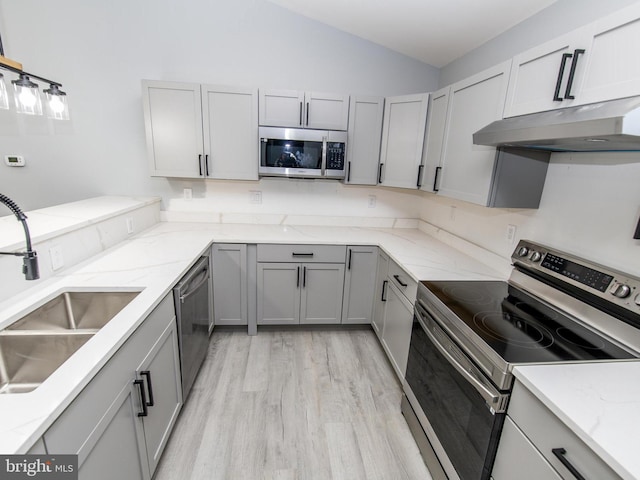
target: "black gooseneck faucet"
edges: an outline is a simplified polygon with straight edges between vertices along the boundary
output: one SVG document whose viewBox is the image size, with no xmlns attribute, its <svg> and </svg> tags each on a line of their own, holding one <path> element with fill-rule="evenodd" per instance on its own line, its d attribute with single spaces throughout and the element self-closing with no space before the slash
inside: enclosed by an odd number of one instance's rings
<svg viewBox="0 0 640 480">
<path fill-rule="evenodd" d="M 24 252 L 0 252 L 1 255 L 6 255 L 23 256 L 23 273 L 25 276 L 26 280 L 35 280 L 39 278 L 39 272 L 37 258 L 37 253 L 32 248 L 31 240 L 27 223 L 26 221 L 27 217 L 17 205 L 17 204 L 8 197 L 0 193 L 0 202 L 7 206 L 22 224 L 25 232 L 27 250 Z"/>
</svg>

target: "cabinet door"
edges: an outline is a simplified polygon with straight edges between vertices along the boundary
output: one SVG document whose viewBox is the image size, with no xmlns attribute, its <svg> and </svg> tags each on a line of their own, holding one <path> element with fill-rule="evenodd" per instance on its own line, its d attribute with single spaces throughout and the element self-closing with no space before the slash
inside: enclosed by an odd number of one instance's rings
<svg viewBox="0 0 640 480">
<path fill-rule="evenodd" d="M 585 47 L 584 64 L 584 71 L 577 74 L 576 97 L 576 103 L 585 104 L 625 97 L 640 95 L 640 65 L 637 60 L 637 53 L 640 36 L 640 4 L 637 3 L 589 25 L 589 39 Z"/>
<path fill-rule="evenodd" d="M 376 185 L 378 178 L 378 167 L 380 155 L 380 148 L 382 133 L 382 127 L 384 107 L 384 98 L 378 97 L 357 96 L 351 98 L 349 117 L 348 142 L 347 149 L 347 172 L 345 183 L 363 185 Z"/>
<path fill-rule="evenodd" d="M 259 95 L 259 124 L 262 126 L 273 126 L 303 128 L 304 92 L 292 90 L 260 90 Z"/>
<path fill-rule="evenodd" d="M 153 475 L 179 413 L 182 403 L 182 393 L 177 334 L 177 326 L 174 321 L 163 333 L 136 371 L 136 377 L 143 381 L 143 388 L 146 388 L 146 395 L 148 415 L 141 417 L 143 422 L 146 447 L 146 455 L 148 459 L 150 475 Z"/>
<path fill-rule="evenodd" d="M 578 31 L 563 35 L 555 39 L 533 48 L 514 57 L 512 69 L 510 76 L 504 115 L 506 117 L 516 116 L 534 112 L 549 110 L 573 105 L 575 101 L 565 98 L 568 75 L 571 67 L 572 59 L 563 59 L 563 54 L 572 54 L 580 43 L 584 49 L 583 35 Z M 562 72 L 558 95 L 562 100 L 554 100 L 558 79 Z M 579 58 L 577 65 L 582 69 L 583 58 Z M 561 70 L 563 62 L 565 66 L 563 72 Z M 580 76 L 581 72 L 577 70 L 576 75 Z"/>
<path fill-rule="evenodd" d="M 302 267 L 302 284 L 300 306 L 300 324 L 340 324 L 342 319 L 342 304 L 344 280 L 344 264 L 304 263 Z"/>
<path fill-rule="evenodd" d="M 493 176 L 496 152 L 495 147 L 480 146 L 472 144 L 472 136 L 477 130 L 502 117 L 504 106 L 510 62 L 506 62 L 452 85 L 450 94 L 442 164 L 441 179 L 439 189 L 440 194 L 485 206 L 488 204 Z"/>
<path fill-rule="evenodd" d="M 420 190 L 431 192 L 437 191 L 436 178 L 439 167 L 441 167 L 441 157 L 444 139 L 450 87 L 448 86 L 430 94 L 427 122 L 424 147 L 422 161 L 424 167 Z"/>
<path fill-rule="evenodd" d="M 78 454 L 79 479 L 83 480 L 142 479 L 149 479 L 150 475 L 148 469 L 144 436 L 142 425 L 137 414 L 141 411 L 139 393 L 130 381 L 116 396 L 111 406 L 93 430 L 78 452 L 73 452 Z"/>
<path fill-rule="evenodd" d="M 148 160 L 152 176 L 199 178 L 203 176 L 203 148 L 201 98 L 200 84 L 143 80 L 142 90 Z"/>
<path fill-rule="evenodd" d="M 382 337 L 382 343 L 401 382 L 405 377 L 413 319 L 413 314 L 411 305 L 392 283 L 389 282 L 387 292 L 384 323 Z"/>
<path fill-rule="evenodd" d="M 420 94 L 386 98 L 383 126 L 382 143 L 380 159 L 381 168 L 380 183 L 385 186 L 417 189 L 419 182 L 418 176 L 422 156 L 429 94 Z"/>
<path fill-rule="evenodd" d="M 302 266 L 297 263 L 258 263 L 257 270 L 257 321 L 258 325 L 276 324 L 300 324 L 300 295 Z"/>
<path fill-rule="evenodd" d="M 243 244 L 213 244 L 213 269 L 214 309 L 215 325 L 247 325 L 248 290 L 247 285 L 247 246 Z"/>
<path fill-rule="evenodd" d="M 225 87 L 209 85 L 202 85 L 202 119 L 204 135 L 205 173 L 208 177 L 219 179 L 250 180 L 258 180 L 258 109 L 257 90 L 253 89 Z"/>
<path fill-rule="evenodd" d="M 379 250 L 376 275 L 376 283 L 374 311 L 374 315 L 372 325 L 379 339 L 381 339 L 383 329 L 388 282 L 387 277 L 389 261 L 389 257 L 381 250 Z"/>
<path fill-rule="evenodd" d="M 349 96 L 347 95 L 313 92 L 307 92 L 305 95 L 305 111 L 304 126 L 308 128 L 346 131 L 348 126 L 349 106 Z"/>
<path fill-rule="evenodd" d="M 349 246 L 347 252 L 347 262 L 346 266 L 344 296 L 342 310 L 342 324 L 371 324 L 373 311 L 376 280 L 376 273 L 378 254 L 378 247 L 360 246 Z"/>
</svg>

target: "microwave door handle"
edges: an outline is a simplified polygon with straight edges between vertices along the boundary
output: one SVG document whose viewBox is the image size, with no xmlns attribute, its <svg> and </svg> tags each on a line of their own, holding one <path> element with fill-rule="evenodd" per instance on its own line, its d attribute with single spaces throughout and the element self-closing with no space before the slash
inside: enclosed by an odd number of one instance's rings
<svg viewBox="0 0 640 480">
<path fill-rule="evenodd" d="M 322 152 L 321 171 L 321 176 L 325 176 L 326 163 L 327 151 L 327 137 L 323 136 Z"/>
<path fill-rule="evenodd" d="M 449 362 L 459 374 L 469 381 L 476 390 L 483 398 L 497 413 L 501 413 L 505 410 L 502 399 L 503 395 L 484 384 L 464 367 L 459 362 L 435 336 L 424 324 L 419 315 L 424 312 L 419 312 L 418 317 L 421 326 L 427 336 L 440 352 Z M 458 350 L 457 346 L 450 344 L 449 347 L 453 349 Z"/>
</svg>

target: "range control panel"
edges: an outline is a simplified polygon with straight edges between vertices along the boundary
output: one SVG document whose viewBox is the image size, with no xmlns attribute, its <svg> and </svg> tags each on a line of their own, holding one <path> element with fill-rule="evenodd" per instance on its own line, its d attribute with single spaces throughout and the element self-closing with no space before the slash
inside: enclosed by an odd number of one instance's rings
<svg viewBox="0 0 640 480">
<path fill-rule="evenodd" d="M 524 240 L 519 243 L 511 257 L 514 265 L 519 265 L 528 270 L 535 270 L 558 279 L 596 295 L 610 302 L 618 305 L 636 314 L 640 314 L 640 279 L 629 275 L 574 256 L 566 253 L 557 251 L 545 246 Z"/>
</svg>

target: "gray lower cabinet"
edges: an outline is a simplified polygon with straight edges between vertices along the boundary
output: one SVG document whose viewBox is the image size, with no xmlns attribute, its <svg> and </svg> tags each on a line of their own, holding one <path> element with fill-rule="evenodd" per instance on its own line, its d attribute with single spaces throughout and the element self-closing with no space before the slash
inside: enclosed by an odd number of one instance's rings
<svg viewBox="0 0 640 480">
<path fill-rule="evenodd" d="M 396 286 L 393 282 L 388 282 L 386 292 L 386 300 L 384 320 L 382 331 L 382 345 L 388 356 L 396 373 L 400 380 L 404 379 L 407 363 L 413 318 L 413 310 L 412 305 Z"/>
<path fill-rule="evenodd" d="M 247 260 L 247 244 L 214 244 L 212 249 L 213 263 L 214 316 L 216 325 L 248 325 L 248 315 L 247 311 L 248 301 Z"/>
<path fill-rule="evenodd" d="M 258 325 L 282 324 L 333 324 L 341 322 L 342 296 L 344 277 L 344 264 L 328 263 L 293 263 L 259 262 L 257 268 L 257 311 Z"/>
<path fill-rule="evenodd" d="M 378 259 L 378 248 L 374 246 L 348 246 L 347 251 L 347 256 L 345 276 L 344 295 L 342 310 L 342 324 L 371 324 L 373 319 L 374 301 L 376 278 L 376 271 Z"/>
<path fill-rule="evenodd" d="M 388 284 L 387 273 L 388 275 L 389 261 L 389 256 L 379 248 L 375 281 L 375 289 L 374 312 L 372 322 L 372 326 L 379 339 L 381 340 L 384 323 L 386 299 L 386 292 Z"/>
<path fill-rule="evenodd" d="M 96 480 L 118 478 L 149 480 L 153 474 L 182 404 L 176 321 L 172 295 L 166 296 L 117 352 L 58 418 L 43 436 L 49 454 L 78 454 L 80 480 Z"/>
</svg>

